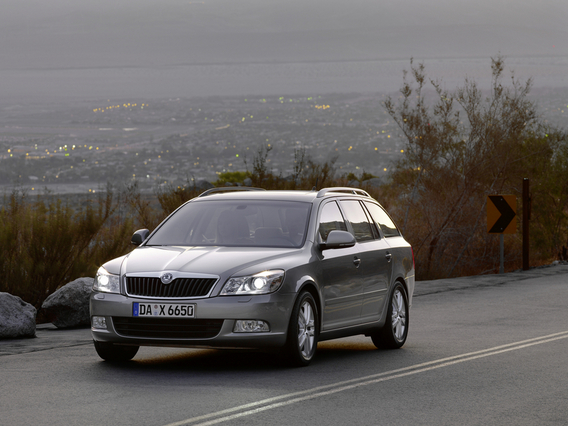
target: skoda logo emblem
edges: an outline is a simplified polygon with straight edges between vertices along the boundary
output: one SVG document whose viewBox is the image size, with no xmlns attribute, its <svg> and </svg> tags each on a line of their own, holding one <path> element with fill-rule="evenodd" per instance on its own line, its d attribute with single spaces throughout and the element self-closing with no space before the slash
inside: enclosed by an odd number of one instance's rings
<svg viewBox="0 0 568 426">
<path fill-rule="evenodd" d="M 165 273 L 160 277 L 161 281 L 163 284 L 167 284 L 171 283 L 173 279 L 173 275 L 170 273 Z"/>
</svg>

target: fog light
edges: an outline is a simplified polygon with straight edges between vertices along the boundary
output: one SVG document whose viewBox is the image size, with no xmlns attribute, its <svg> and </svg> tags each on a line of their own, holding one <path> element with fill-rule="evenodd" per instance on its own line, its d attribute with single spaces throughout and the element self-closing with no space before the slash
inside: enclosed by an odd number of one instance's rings
<svg viewBox="0 0 568 426">
<path fill-rule="evenodd" d="M 93 316 L 92 319 L 92 328 L 97 329 L 102 329 L 106 330 L 107 329 L 106 318 L 102 316 Z"/>
<path fill-rule="evenodd" d="M 267 322 L 259 320 L 236 320 L 233 332 L 237 333 L 264 332 L 269 332 L 270 328 Z"/>
</svg>

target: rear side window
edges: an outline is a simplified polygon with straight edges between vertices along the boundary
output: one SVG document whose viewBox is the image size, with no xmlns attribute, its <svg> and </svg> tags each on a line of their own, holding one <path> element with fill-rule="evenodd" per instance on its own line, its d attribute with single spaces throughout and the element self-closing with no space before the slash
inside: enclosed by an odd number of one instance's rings
<svg viewBox="0 0 568 426">
<path fill-rule="evenodd" d="M 375 239 L 374 238 L 371 225 L 363 208 L 357 200 L 342 200 L 340 203 L 346 215 L 347 219 L 350 223 L 353 229 L 355 238 L 357 242 L 362 242 Z"/>
<path fill-rule="evenodd" d="M 364 202 L 369 211 L 373 219 L 380 227 L 385 237 L 389 237 L 400 236 L 400 232 L 390 217 L 379 205 L 368 202 Z"/>
<path fill-rule="evenodd" d="M 327 239 L 329 233 L 333 230 L 338 230 L 347 231 L 346 225 L 344 219 L 338 206 L 335 202 L 329 202 L 323 206 L 320 217 L 319 232 L 322 241 L 325 242 Z"/>
</svg>

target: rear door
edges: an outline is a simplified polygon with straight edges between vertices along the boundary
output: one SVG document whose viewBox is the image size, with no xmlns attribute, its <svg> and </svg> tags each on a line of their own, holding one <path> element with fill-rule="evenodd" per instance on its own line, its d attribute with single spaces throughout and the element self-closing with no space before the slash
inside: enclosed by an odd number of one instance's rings
<svg viewBox="0 0 568 426">
<path fill-rule="evenodd" d="M 392 256 L 389 245 L 385 238 L 382 238 L 378 228 L 367 210 L 360 200 L 340 200 L 340 205 L 356 239 L 357 259 L 358 266 L 357 271 L 358 279 L 361 284 L 361 302 L 360 319 L 361 323 L 378 320 L 383 312 L 391 274 L 391 264 Z"/>
<path fill-rule="evenodd" d="M 322 331 L 348 326 L 358 323 L 360 319 L 362 282 L 357 270 L 358 249 L 354 247 L 348 248 L 330 249 L 321 251 L 322 260 L 320 264 L 322 268 L 324 308 L 322 318 Z M 326 241 L 329 233 L 333 230 L 340 230 L 347 231 L 348 229 L 340 209 L 335 201 L 331 201 L 321 206 L 318 225 L 318 237 L 322 242 Z"/>
</svg>

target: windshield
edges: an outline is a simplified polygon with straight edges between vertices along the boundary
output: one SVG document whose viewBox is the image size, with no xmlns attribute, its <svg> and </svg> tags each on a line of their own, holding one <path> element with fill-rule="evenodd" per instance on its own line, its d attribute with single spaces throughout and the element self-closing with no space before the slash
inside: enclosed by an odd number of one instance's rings
<svg viewBox="0 0 568 426">
<path fill-rule="evenodd" d="M 189 202 L 165 221 L 152 237 L 147 241 L 146 245 L 158 245 L 205 246 L 209 245 L 222 246 L 283 247 L 301 247 L 305 239 L 311 204 L 296 202 L 270 201 L 253 202 L 249 201 L 208 201 Z"/>
</svg>

